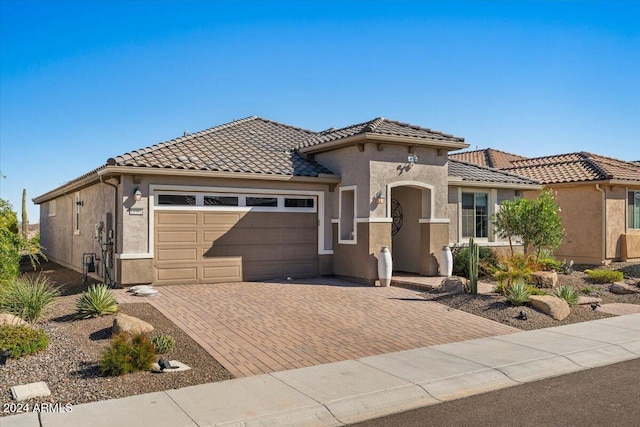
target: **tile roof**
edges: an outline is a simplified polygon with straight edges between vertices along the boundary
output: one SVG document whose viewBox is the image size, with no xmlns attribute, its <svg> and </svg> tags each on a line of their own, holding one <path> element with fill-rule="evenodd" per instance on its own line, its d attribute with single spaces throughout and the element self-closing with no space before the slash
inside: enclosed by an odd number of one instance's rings
<svg viewBox="0 0 640 427">
<path fill-rule="evenodd" d="M 487 149 L 468 151 L 450 154 L 448 158 L 493 168 L 504 169 L 512 166 L 512 162 L 518 160 L 526 159 L 526 157 L 490 148 Z"/>
<path fill-rule="evenodd" d="M 489 168 L 485 166 L 464 162 L 449 158 L 448 165 L 448 175 L 451 177 L 461 177 L 463 181 L 495 183 L 514 184 L 526 184 L 535 185 L 539 184 L 537 181 L 511 173 L 496 169 Z"/>
<path fill-rule="evenodd" d="M 253 116 L 180 137 L 145 148 L 126 153 L 108 160 L 107 165 L 141 167 L 200 170 L 316 177 L 320 174 L 333 174 L 333 172 L 316 162 L 303 158 L 295 149 L 298 143 L 312 136 L 313 132 Z"/>
<path fill-rule="evenodd" d="M 458 143 L 464 143 L 464 138 L 458 137 L 433 130 L 409 124 L 378 117 L 369 121 L 341 128 L 340 129 L 332 128 L 316 133 L 300 143 L 297 148 L 304 148 L 314 146 L 359 134 L 372 133 L 383 135 L 394 136 L 407 137 Z"/>
<path fill-rule="evenodd" d="M 503 169 L 512 173 L 533 178 L 544 184 L 610 180 L 636 181 L 640 182 L 640 165 L 634 162 L 625 161 L 586 152 L 580 152 L 513 161 L 511 167 Z"/>
</svg>

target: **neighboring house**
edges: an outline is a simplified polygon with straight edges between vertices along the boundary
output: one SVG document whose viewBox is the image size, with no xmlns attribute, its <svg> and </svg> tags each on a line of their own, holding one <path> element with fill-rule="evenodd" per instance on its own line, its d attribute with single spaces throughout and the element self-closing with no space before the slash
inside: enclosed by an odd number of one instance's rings
<svg viewBox="0 0 640 427">
<path fill-rule="evenodd" d="M 560 259 L 573 259 L 575 263 L 594 264 L 607 264 L 613 261 L 640 260 L 640 164 L 584 152 L 556 155 L 529 159 L 491 149 L 452 153 L 450 159 L 472 161 L 484 158 L 494 153 L 501 153 L 503 161 L 498 165 L 504 171 L 531 178 L 556 191 L 565 230 L 565 238 L 555 254 Z M 487 164 L 479 160 L 478 164 Z"/>
<path fill-rule="evenodd" d="M 87 254 L 97 253 L 120 285 L 145 283 L 164 284 L 252 280 L 332 274 L 372 285 L 377 280 L 377 257 L 382 246 L 390 246 L 395 269 L 425 275 L 437 275 L 442 246 L 463 242 L 471 235 L 492 244 L 498 244 L 487 219 L 501 200 L 514 197 L 517 192 L 541 188 L 534 181 L 500 171 L 448 160 L 448 152 L 468 147 L 462 138 L 382 118 L 339 129 L 314 132 L 255 117 L 249 117 L 108 159 L 105 164 L 33 200 L 41 207 L 41 240 L 49 259 L 82 272 L 87 265 Z"/>
</svg>

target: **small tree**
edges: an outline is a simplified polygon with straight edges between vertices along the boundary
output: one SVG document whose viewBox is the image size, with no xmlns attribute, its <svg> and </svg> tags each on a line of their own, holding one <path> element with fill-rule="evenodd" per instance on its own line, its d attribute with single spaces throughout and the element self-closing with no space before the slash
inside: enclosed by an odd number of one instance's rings
<svg viewBox="0 0 640 427">
<path fill-rule="evenodd" d="M 500 236 L 509 238 L 510 247 L 513 255 L 512 236 L 522 237 L 525 254 L 529 254 L 532 246 L 536 252 L 536 261 L 540 256 L 541 250 L 545 248 L 554 250 L 561 244 L 564 234 L 560 214 L 560 209 L 555 199 L 555 192 L 550 189 L 544 189 L 536 199 L 517 199 L 512 202 L 503 202 L 501 209 L 494 217 L 494 224 Z"/>
<path fill-rule="evenodd" d="M 27 197 L 26 189 L 23 189 L 22 198 L 22 225 L 21 223 L 22 231 L 22 238 L 26 240 L 28 239 L 28 219 L 27 206 L 26 195 Z"/>
</svg>

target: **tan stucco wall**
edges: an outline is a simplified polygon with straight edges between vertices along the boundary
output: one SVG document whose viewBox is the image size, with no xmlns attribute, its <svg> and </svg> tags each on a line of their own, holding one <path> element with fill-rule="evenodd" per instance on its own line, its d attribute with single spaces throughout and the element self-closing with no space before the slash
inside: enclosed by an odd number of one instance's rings
<svg viewBox="0 0 640 427">
<path fill-rule="evenodd" d="M 420 225 L 421 245 L 420 250 L 422 254 L 421 261 L 420 274 L 428 276 L 437 276 L 439 273 L 439 262 L 442 250 L 444 246 L 448 245 L 448 224 L 428 224 L 424 223 Z"/>
<path fill-rule="evenodd" d="M 41 205 L 41 243 L 45 248 L 44 252 L 52 260 L 81 272 L 83 268 L 82 263 L 82 257 L 84 253 L 95 253 L 101 258 L 101 249 L 95 237 L 95 227 L 98 222 L 104 222 L 106 231 L 107 224 L 113 224 L 114 188 L 102 183 L 79 190 L 80 199 L 84 203 L 80 208 L 79 233 L 74 233 L 75 202 L 76 192 L 57 198 L 56 203 L 55 216 L 49 216 L 51 201 Z M 100 262 L 98 264 L 98 274 L 102 275 Z"/>
<path fill-rule="evenodd" d="M 148 284 L 153 282 L 153 259 L 120 259 L 116 261 L 118 265 L 117 282 L 122 285 L 129 286 L 139 284 Z"/>
<path fill-rule="evenodd" d="M 605 191 L 606 197 L 606 256 L 607 262 L 621 259 L 622 240 L 626 231 L 627 197 L 627 192 L 625 187 L 613 187 L 606 185 L 600 187 Z"/>
</svg>

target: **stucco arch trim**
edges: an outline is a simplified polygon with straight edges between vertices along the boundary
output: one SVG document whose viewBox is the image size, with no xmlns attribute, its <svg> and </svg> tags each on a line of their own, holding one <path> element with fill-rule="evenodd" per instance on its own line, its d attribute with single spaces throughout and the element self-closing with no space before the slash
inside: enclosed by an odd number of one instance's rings
<svg viewBox="0 0 640 427">
<path fill-rule="evenodd" d="M 434 219 L 435 199 L 435 187 L 429 184 L 423 182 L 415 181 L 397 181 L 386 185 L 386 200 L 391 201 L 392 189 L 396 187 L 409 187 L 418 189 L 422 191 L 429 190 L 429 201 L 430 205 L 429 212 L 429 216 L 426 218 L 421 218 L 424 219 L 430 220 Z M 386 216 L 389 217 L 391 216 L 391 203 L 387 201 L 386 206 Z"/>
</svg>

